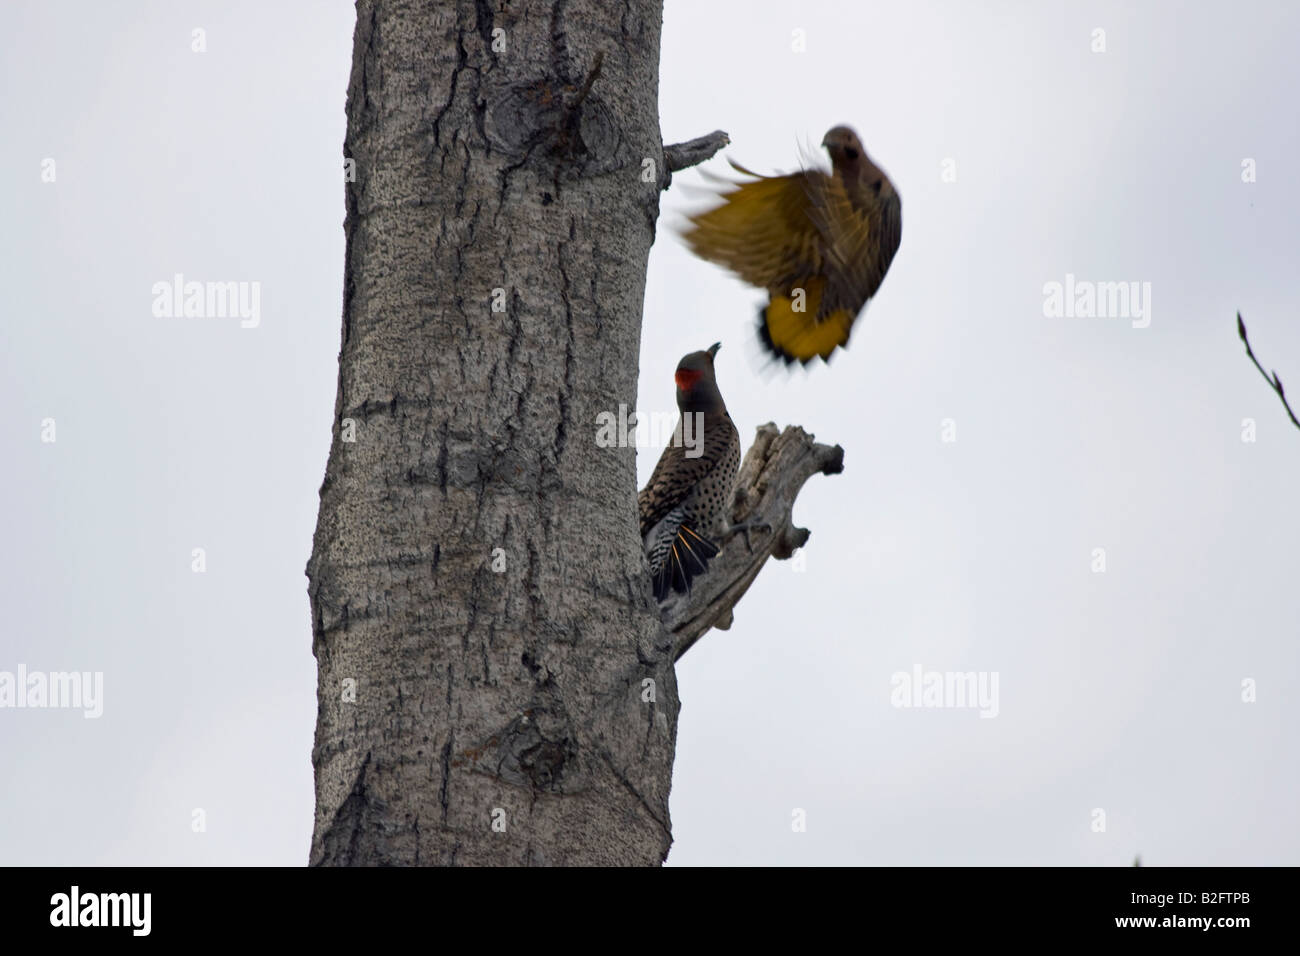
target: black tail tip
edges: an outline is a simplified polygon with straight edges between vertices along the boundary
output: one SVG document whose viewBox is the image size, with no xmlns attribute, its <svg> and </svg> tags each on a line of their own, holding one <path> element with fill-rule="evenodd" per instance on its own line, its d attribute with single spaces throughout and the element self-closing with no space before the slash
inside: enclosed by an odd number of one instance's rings
<svg viewBox="0 0 1300 956">
<path fill-rule="evenodd" d="M 672 593 L 689 594 L 694 580 L 708 569 L 708 564 L 720 551 L 717 545 L 684 526 L 679 529 L 677 537 L 664 563 L 652 576 L 655 597 L 657 602 L 664 603 Z"/>
<path fill-rule="evenodd" d="M 770 356 L 783 362 L 787 367 L 799 360 L 775 344 L 771 337 L 767 320 L 767 312 L 768 306 L 761 306 L 758 311 L 758 318 L 757 331 L 760 344 L 765 352 Z M 806 365 L 808 360 L 804 360 L 802 364 Z"/>
<path fill-rule="evenodd" d="M 768 306 L 761 306 L 758 311 L 757 333 L 760 344 L 764 352 L 770 357 L 782 361 L 787 368 L 797 363 L 805 368 L 816 359 L 820 358 L 825 365 L 829 365 L 837 350 L 833 350 L 828 356 L 811 355 L 804 357 L 798 357 L 788 352 L 773 341 L 768 325 L 767 316 Z"/>
</svg>

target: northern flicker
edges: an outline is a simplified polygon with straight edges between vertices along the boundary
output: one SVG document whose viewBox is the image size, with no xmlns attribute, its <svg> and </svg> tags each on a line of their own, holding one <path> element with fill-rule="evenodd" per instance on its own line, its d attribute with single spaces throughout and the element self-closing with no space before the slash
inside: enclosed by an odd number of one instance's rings
<svg viewBox="0 0 1300 956">
<path fill-rule="evenodd" d="M 731 531 L 726 515 L 740 461 L 740 439 L 717 386 L 713 362 L 721 343 L 682 357 L 675 372 L 677 403 L 681 414 L 674 435 L 662 454 L 646 487 L 638 495 L 640 529 L 657 600 L 663 602 L 671 591 L 687 592 L 696 576 L 706 570 L 709 561 L 719 553 L 723 535 Z"/>
<path fill-rule="evenodd" d="M 867 155 L 855 131 L 844 125 L 828 130 L 822 143 L 831 157 L 832 173 L 811 169 L 787 175 L 761 176 L 731 161 L 732 167 L 753 180 L 736 183 L 720 206 L 692 217 L 683 238 L 697 255 L 731 270 L 743 280 L 768 291 L 770 301 L 759 312 L 759 336 L 764 348 L 787 363 L 808 362 L 818 356 L 828 361 L 835 348 L 846 346 L 853 323 L 880 286 L 901 241 L 901 199 L 887 175 Z"/>
</svg>

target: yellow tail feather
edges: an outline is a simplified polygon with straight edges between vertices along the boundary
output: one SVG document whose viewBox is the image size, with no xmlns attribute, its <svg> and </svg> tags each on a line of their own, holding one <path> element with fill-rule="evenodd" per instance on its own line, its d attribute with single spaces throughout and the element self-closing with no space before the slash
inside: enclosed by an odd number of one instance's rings
<svg viewBox="0 0 1300 956">
<path fill-rule="evenodd" d="M 782 295 L 772 295 L 768 307 L 763 311 L 761 338 L 771 351 L 787 361 L 807 362 L 817 356 L 827 361 L 836 347 L 842 347 L 847 344 L 854 316 L 846 310 L 839 310 L 821 319 L 817 320 L 823 280 L 814 277 L 805 283 L 804 311 L 795 311 L 793 298 Z"/>
</svg>

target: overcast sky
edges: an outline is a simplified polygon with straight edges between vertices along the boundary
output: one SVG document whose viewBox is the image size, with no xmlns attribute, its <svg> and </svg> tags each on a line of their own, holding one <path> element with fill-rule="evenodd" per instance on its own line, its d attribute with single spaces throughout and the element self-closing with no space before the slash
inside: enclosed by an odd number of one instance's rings
<svg viewBox="0 0 1300 956">
<path fill-rule="evenodd" d="M 746 445 L 759 423 L 799 424 L 846 449 L 844 474 L 811 479 L 795 509 L 813 535 L 799 562 L 769 563 L 727 632 L 712 632 L 678 666 L 683 705 L 672 794 L 673 864 L 1129 864 L 1299 864 L 1300 432 L 1242 352 L 1233 316 L 1244 313 L 1257 354 L 1300 396 L 1300 180 L 1296 179 L 1299 6 L 1287 3 L 667 2 L 659 102 L 665 142 L 727 129 L 732 157 L 756 170 L 791 170 L 832 124 L 850 123 L 903 196 L 903 244 L 880 291 L 831 366 L 766 370 L 752 331 L 760 294 L 684 251 L 672 228 L 703 202 L 699 172 L 679 173 L 665 199 L 647 283 L 639 407 L 669 409 L 679 356 L 720 339 L 719 383 Z M 305 575 L 336 390 L 343 260 L 341 149 L 354 10 L 348 2 L 51 2 L 7 3 L 0 43 L 0 268 L 4 275 L 0 587 L 0 671 L 100 671 L 102 716 L 72 710 L 0 709 L 0 864 L 305 863 L 310 842 L 315 679 Z M 154 284 L 176 276 L 260 283 L 259 323 L 157 317 Z M 898 707 L 896 675 L 916 671 L 996 677 L 997 708 Z M 1045 286 L 1137 282 L 1143 314 L 1085 317 L 1048 314 Z M 659 452 L 639 454 L 643 482 Z"/>
</svg>

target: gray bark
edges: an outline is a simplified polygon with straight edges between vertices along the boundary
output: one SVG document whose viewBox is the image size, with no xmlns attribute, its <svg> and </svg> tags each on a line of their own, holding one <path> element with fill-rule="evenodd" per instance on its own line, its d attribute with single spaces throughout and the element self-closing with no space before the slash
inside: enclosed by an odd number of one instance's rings
<svg viewBox="0 0 1300 956">
<path fill-rule="evenodd" d="M 345 288 L 334 430 L 308 575 L 318 682 L 316 817 L 309 861 L 315 865 L 658 864 L 671 846 L 668 801 L 679 705 L 672 662 L 682 648 L 650 597 L 636 519 L 635 448 L 601 448 L 595 442 L 597 414 L 635 405 L 645 268 L 668 170 L 658 128 L 657 79 L 661 11 L 657 0 L 562 0 L 513 3 L 358 0 L 345 149 L 357 175 L 347 186 Z"/>
</svg>

